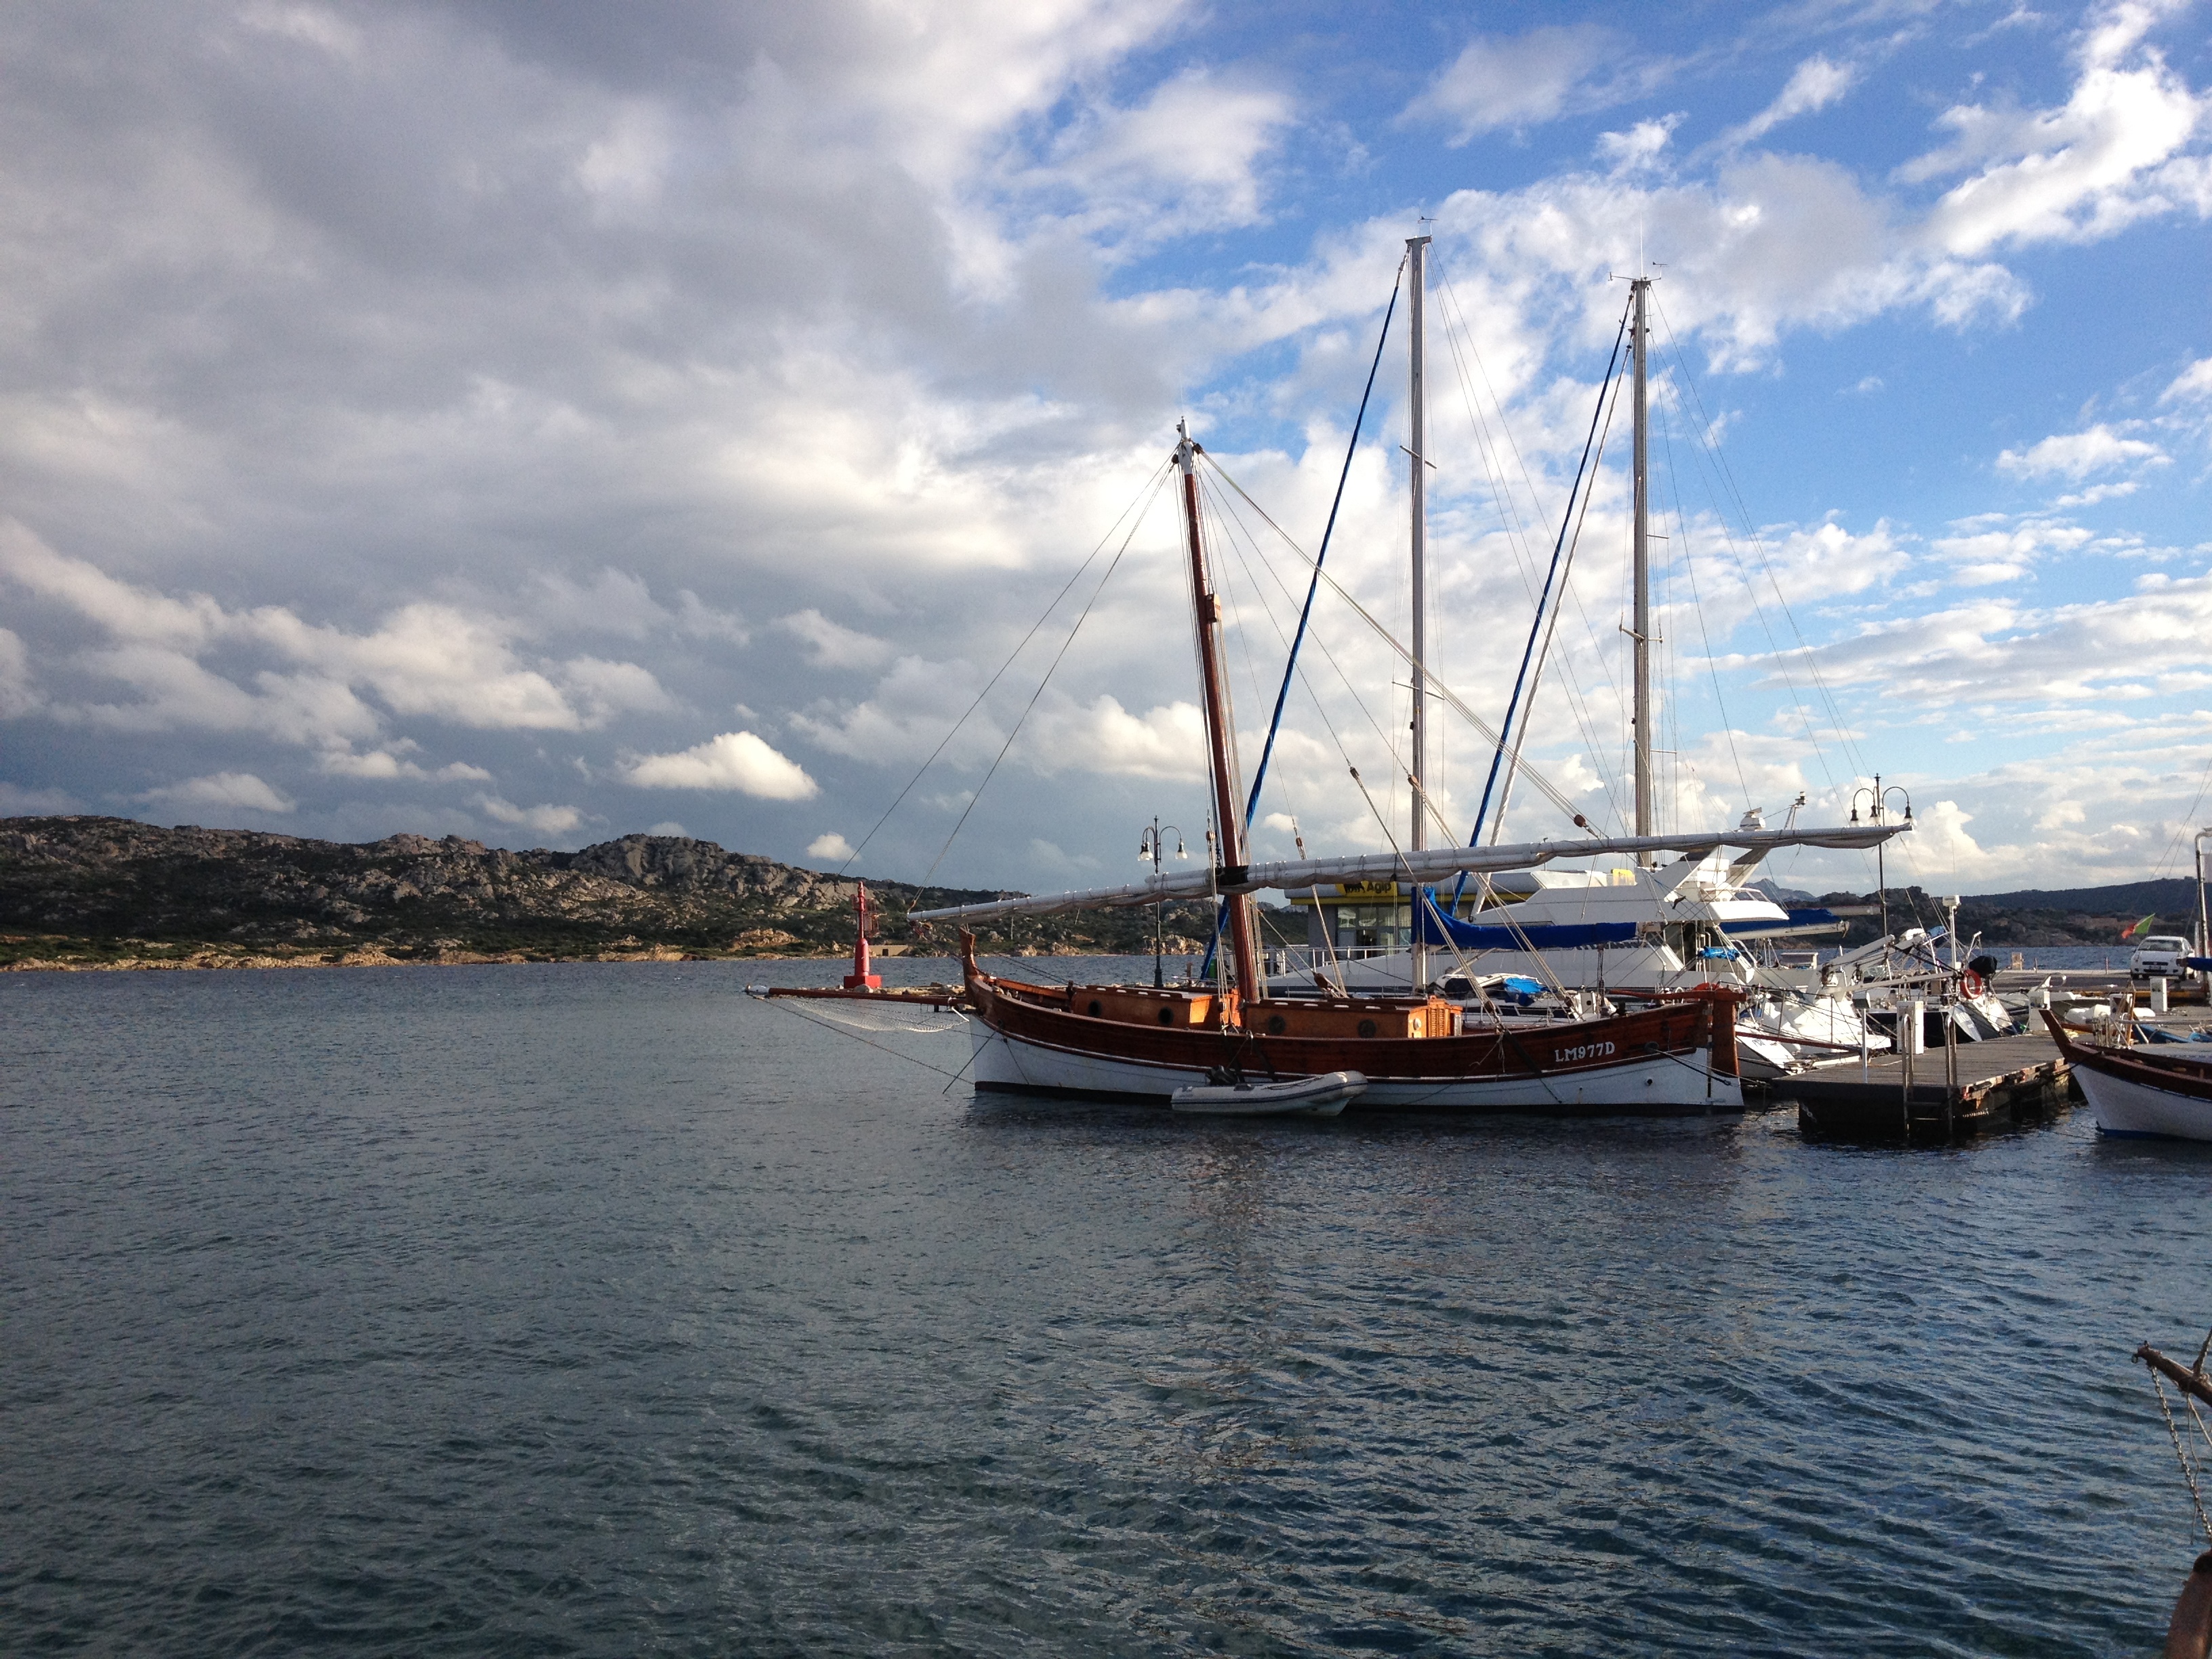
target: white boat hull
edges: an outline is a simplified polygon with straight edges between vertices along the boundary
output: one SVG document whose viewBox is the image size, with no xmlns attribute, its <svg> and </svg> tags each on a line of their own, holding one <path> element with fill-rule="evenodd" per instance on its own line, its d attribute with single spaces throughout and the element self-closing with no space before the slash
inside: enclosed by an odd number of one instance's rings
<svg viewBox="0 0 2212 1659">
<path fill-rule="evenodd" d="M 2127 1138 L 2155 1138 L 2212 1141 L 2212 1103 L 2142 1084 L 2130 1079 L 2112 1076 L 2085 1064 L 2075 1066 L 2073 1074 L 2088 1103 L 2100 1131 L 2106 1135 Z"/>
<path fill-rule="evenodd" d="M 1576 1116 L 1621 1115 L 1680 1115 L 1741 1112 L 1743 1103 L 1740 1079 L 1713 1072 L 1703 1053 L 1693 1055 L 1655 1055 L 1646 1062 L 1540 1079 L 1370 1079 L 1353 1109 Z M 1058 1048 L 1001 1034 L 979 1020 L 973 1023 L 975 1087 L 981 1091 L 1166 1103 L 1179 1089 L 1205 1085 L 1209 1079 L 1205 1071 L 1150 1064 Z"/>
</svg>

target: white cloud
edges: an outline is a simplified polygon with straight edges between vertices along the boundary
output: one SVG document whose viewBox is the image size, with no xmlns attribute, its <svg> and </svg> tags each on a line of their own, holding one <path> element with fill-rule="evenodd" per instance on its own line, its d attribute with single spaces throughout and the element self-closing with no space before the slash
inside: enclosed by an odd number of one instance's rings
<svg viewBox="0 0 2212 1659">
<path fill-rule="evenodd" d="M 1076 125 L 1060 141 L 1060 165 L 1033 176 L 1032 184 L 1056 184 L 1074 189 L 1080 204 L 1071 215 L 1071 224 L 1094 233 L 1133 232 L 1143 243 L 1199 229 L 1218 229 L 1253 222 L 1261 213 L 1259 162 L 1294 115 L 1291 99 L 1278 90 L 1219 80 L 1205 69 L 1196 67 L 1160 84 L 1143 104 L 1130 108 L 1102 110 Z"/>
<path fill-rule="evenodd" d="M 1148 709 L 1141 715 L 1130 714 L 1113 696 L 1102 695 L 1086 705 L 1041 706 L 1030 724 L 1023 754 L 1029 765 L 1047 777 L 1075 767 L 1091 773 L 1182 780 L 1200 779 L 1206 775 L 1204 726 L 1196 704 L 1182 702 Z"/>
<path fill-rule="evenodd" d="M 75 812 L 82 810 L 79 802 L 66 791 L 57 789 L 32 789 L 0 780 L 0 817 L 42 816 Z"/>
<path fill-rule="evenodd" d="M 2159 401 L 2162 404 L 2174 401 L 2212 398 L 2212 356 L 2193 363 L 2172 381 L 2161 394 Z"/>
<path fill-rule="evenodd" d="M 650 826 L 646 833 L 654 836 L 661 836 L 688 839 L 690 834 L 682 823 L 672 820 L 663 820 Z"/>
<path fill-rule="evenodd" d="M 830 752 L 878 763 L 917 764 L 951 733 L 942 763 L 955 767 L 987 764 L 1006 736 L 986 708 L 979 710 L 954 732 L 953 728 L 981 685 L 983 677 L 964 662 L 935 662 L 909 655 L 896 662 L 867 698 L 845 708 L 825 702 L 793 717 L 792 727 L 808 741 Z"/>
<path fill-rule="evenodd" d="M 678 592 L 678 630 L 683 635 L 695 638 L 726 640 L 741 646 L 749 642 L 751 633 L 738 613 L 709 607 L 694 592 L 687 589 Z"/>
<path fill-rule="evenodd" d="M 2004 449 L 1996 462 L 1998 470 L 2011 476 L 2029 479 L 2057 477 L 2078 482 L 2094 472 L 2146 462 L 2159 464 L 2168 459 L 2158 446 L 2143 440 L 2123 437 L 2108 424 L 2100 423 L 2079 433 L 2047 436 L 2022 452 Z"/>
<path fill-rule="evenodd" d="M 894 648 L 885 641 L 846 627 L 825 617 L 818 609 L 809 608 L 778 619 L 775 627 L 803 641 L 809 648 L 809 660 L 814 666 L 830 669 L 865 669 L 878 666 L 890 659 Z"/>
<path fill-rule="evenodd" d="M 750 731 L 722 734 L 683 752 L 643 757 L 624 768 L 625 781 L 638 787 L 732 791 L 763 799 L 782 800 L 811 799 L 817 792 L 817 785 L 796 764 Z"/>
<path fill-rule="evenodd" d="M 1626 131 L 1601 133 L 1596 143 L 1596 154 L 1615 171 L 1632 171 L 1656 166 L 1669 143 L 1674 131 L 1682 118 L 1678 114 L 1639 122 Z"/>
<path fill-rule="evenodd" d="M 1820 54 L 1801 62 L 1781 92 L 1767 107 L 1725 137 L 1725 143 L 1738 144 L 1756 141 L 1779 125 L 1803 114 L 1816 112 L 1842 99 L 1856 80 L 1856 67 L 1848 63 L 1838 64 Z"/>
<path fill-rule="evenodd" d="M 672 710 L 677 706 L 650 672 L 635 664 L 585 656 L 573 659 L 562 665 L 561 679 L 580 709 L 580 724 L 588 726 L 602 726 L 617 714 L 634 711 L 657 712 Z"/>
<path fill-rule="evenodd" d="M 820 860 L 842 865 L 854 856 L 854 850 L 842 833 L 830 830 L 817 836 L 805 848 L 807 856 Z"/>
<path fill-rule="evenodd" d="M 2212 204 L 2204 194 L 2200 164 L 2181 154 L 2204 122 L 2205 105 L 2142 38 L 2166 7 L 2123 3 L 2107 8 L 2087 32 L 2080 56 L 2081 73 L 2064 106 L 2042 111 L 1978 105 L 1954 106 L 1938 122 L 1954 134 L 1951 143 L 1900 168 L 1899 176 L 1911 183 L 1978 168 L 1941 198 L 1924 231 L 1930 243 L 1955 256 L 1974 257 L 2002 244 L 2099 240 L 2141 219 L 2193 206 L 2201 218 Z"/>
<path fill-rule="evenodd" d="M 456 762 L 428 769 L 406 755 L 419 746 L 403 738 L 379 749 L 359 754 L 345 749 L 331 749 L 318 757 L 318 769 L 329 775 L 363 780 L 399 780 L 445 782 L 465 781 L 489 782 L 494 775 L 487 769 L 468 763 Z"/>
<path fill-rule="evenodd" d="M 2073 552 L 2092 541 L 2092 532 L 2078 526 L 2046 519 L 2006 520 L 1997 514 L 1954 526 L 1956 533 L 1933 540 L 1933 551 L 1952 562 L 1949 579 L 1954 586 L 1989 586 L 2027 578 L 2048 556 Z"/>
<path fill-rule="evenodd" d="M 0 524 L 0 574 L 102 628 L 113 643 L 80 653 L 79 664 L 140 694 L 136 702 L 83 704 L 60 714 L 120 729 L 153 731 L 183 727 L 261 732 L 286 742 L 342 747 L 378 735 L 384 721 L 360 695 L 370 693 L 393 715 L 428 717 L 476 729 L 576 731 L 600 726 L 617 713 L 674 707 L 653 675 L 638 665 L 586 656 L 534 667 L 516 653 L 517 624 L 442 602 L 403 604 L 366 634 L 307 622 L 283 605 L 232 611 L 204 593 L 178 599 L 115 580 L 88 562 L 58 554 L 18 523 Z M 256 652 L 284 665 L 255 671 L 249 688 L 207 667 L 200 659 L 220 651 Z"/>
<path fill-rule="evenodd" d="M 487 793 L 475 797 L 473 804 L 490 817 L 500 823 L 528 829 L 541 835 L 565 835 L 584 821 L 585 815 L 579 808 L 569 805 L 542 805 L 522 808 L 501 798 Z"/>
<path fill-rule="evenodd" d="M 251 773 L 222 772 L 145 791 L 139 798 L 150 805 L 171 808 L 202 808 L 282 814 L 293 812 L 297 803 Z"/>
<path fill-rule="evenodd" d="M 21 639 L 11 630 L 0 627 L 0 719 L 15 719 L 39 708 L 43 701 L 33 684 L 27 650 Z"/>
<path fill-rule="evenodd" d="M 1407 107 L 1401 119 L 1444 125 L 1452 131 L 1451 144 L 1464 144 L 1480 134 L 1502 129 L 1523 128 L 1551 121 L 1571 108 L 1596 107 L 1608 95 L 1591 85 L 1592 73 L 1631 50 L 1621 38 L 1598 25 L 1544 26 L 1515 37 L 1477 36 Z"/>
<path fill-rule="evenodd" d="M 363 43 L 361 31 L 323 7 L 303 4 L 279 4 L 257 0 L 239 10 L 239 19 L 246 27 L 317 47 L 333 58 L 348 62 L 358 57 Z"/>
<path fill-rule="evenodd" d="M 2086 705 L 2104 700 L 2149 698 L 2160 676 L 2200 670 L 2204 661 L 2203 640 L 2212 636 L 2212 575 L 2172 578 L 2155 572 L 2138 579 L 2135 592 L 2115 599 L 2037 610 L 2008 595 L 1993 595 L 1929 613 L 1865 627 L 1855 635 L 1818 647 L 1814 654 L 1830 684 L 1875 685 L 1895 706 L 1947 708 L 1967 704 Z"/>
</svg>

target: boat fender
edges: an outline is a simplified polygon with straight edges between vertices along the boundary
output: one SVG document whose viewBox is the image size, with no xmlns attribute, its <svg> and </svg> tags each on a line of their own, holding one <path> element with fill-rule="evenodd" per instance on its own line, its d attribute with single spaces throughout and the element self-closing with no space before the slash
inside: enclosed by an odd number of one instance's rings
<svg viewBox="0 0 2212 1659">
<path fill-rule="evenodd" d="M 1960 988 L 1962 994 L 1970 999 L 1980 998 L 1987 987 L 1982 975 L 1970 967 L 1960 975 Z"/>
<path fill-rule="evenodd" d="M 2212 1550 L 2197 1557 L 2191 1573 L 2175 1604 L 2163 1650 L 2166 1659 L 2205 1659 L 2212 1651 Z"/>
</svg>

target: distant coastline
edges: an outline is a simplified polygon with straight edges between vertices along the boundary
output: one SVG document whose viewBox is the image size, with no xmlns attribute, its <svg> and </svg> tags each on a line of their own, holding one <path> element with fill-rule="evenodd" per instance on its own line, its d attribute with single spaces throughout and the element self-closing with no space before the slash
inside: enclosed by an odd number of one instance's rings
<svg viewBox="0 0 2212 1659">
<path fill-rule="evenodd" d="M 688 837 L 632 835 L 573 852 L 497 849 L 463 838 L 398 835 L 358 845 L 249 831 L 155 826 L 119 817 L 72 815 L 0 819 L 0 970 L 109 971 L 740 959 L 803 960 L 839 956 L 851 949 L 855 877 L 802 868 Z M 1150 948 L 1152 917 L 1149 913 L 1024 921 L 978 942 L 994 953 L 1077 953 Z M 870 880 L 880 955 L 952 948 L 952 937 L 914 938 L 903 918 L 910 908 L 989 899 L 998 893 Z"/>
<path fill-rule="evenodd" d="M 359 845 L 250 831 L 155 826 L 120 817 L 68 815 L 0 819 L 0 971 L 125 971 L 514 963 L 826 959 L 850 951 L 856 878 L 793 866 L 689 837 L 632 835 L 572 852 L 494 849 L 475 841 L 403 834 Z M 2121 946 L 2122 930 L 2150 914 L 2168 931 L 2189 932 L 2196 905 L 2193 882 L 2174 879 L 2071 890 L 2027 890 L 1965 899 L 1958 914 L 1961 933 L 1990 946 Z M 1136 908 L 1009 920 L 978 933 L 979 950 L 1000 956 L 1150 955 L 1154 912 Z M 955 937 L 907 925 L 906 912 L 1005 896 L 870 878 L 878 955 L 948 954 Z M 1778 898 L 1837 905 L 1848 912 L 1850 945 L 1875 938 L 1879 895 L 1776 892 Z M 1202 950 L 1211 914 L 1200 903 L 1170 906 L 1164 921 L 1171 955 Z M 1941 902 L 1917 887 L 1888 892 L 1892 926 L 1942 927 Z M 1264 910 L 1271 942 L 1303 941 L 1303 918 Z"/>
</svg>

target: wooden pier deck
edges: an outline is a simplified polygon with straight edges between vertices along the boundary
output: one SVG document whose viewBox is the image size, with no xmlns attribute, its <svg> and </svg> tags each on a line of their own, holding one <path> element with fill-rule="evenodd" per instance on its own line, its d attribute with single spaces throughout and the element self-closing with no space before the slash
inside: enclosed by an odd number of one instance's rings
<svg viewBox="0 0 2212 1659">
<path fill-rule="evenodd" d="M 1770 1109 L 1796 1108 L 1801 1133 L 1816 1139 L 1947 1144 L 1993 1129 L 2047 1119 L 2078 1099 L 2065 1062 L 2045 1032 L 1958 1045 L 1956 1086 L 1952 1086 L 1942 1047 L 1912 1058 L 1912 1085 L 1907 1091 L 1902 1058 L 1893 1054 L 1875 1056 L 1863 1073 L 1856 1062 L 1747 1085 L 1746 1093 Z"/>
</svg>

